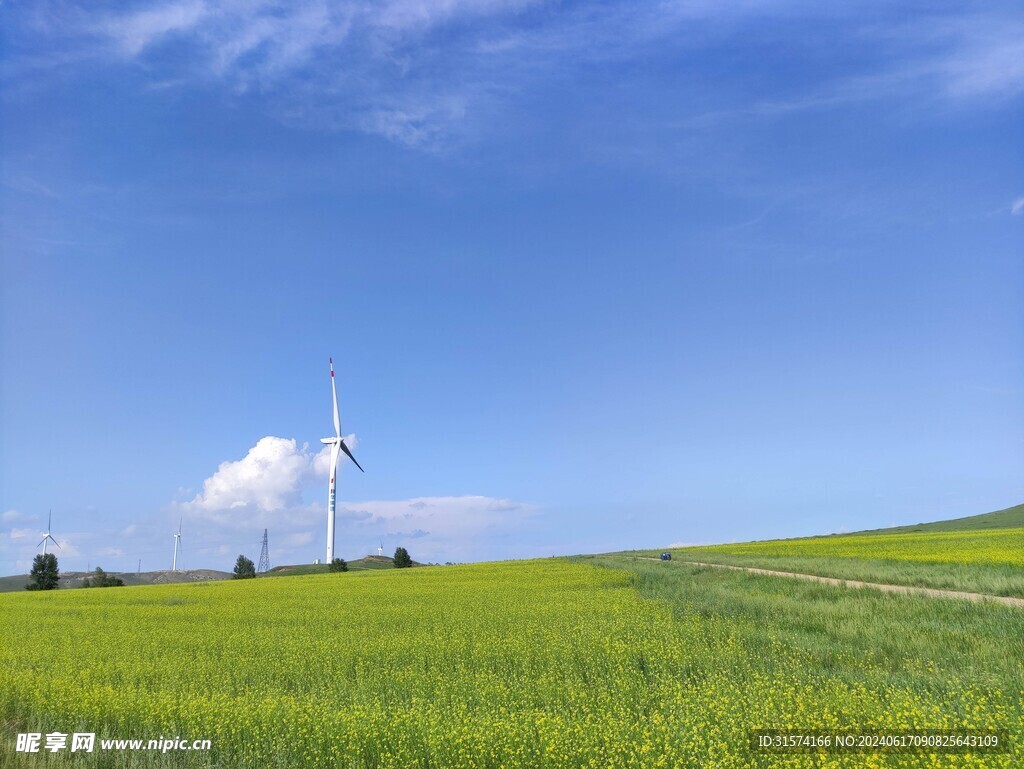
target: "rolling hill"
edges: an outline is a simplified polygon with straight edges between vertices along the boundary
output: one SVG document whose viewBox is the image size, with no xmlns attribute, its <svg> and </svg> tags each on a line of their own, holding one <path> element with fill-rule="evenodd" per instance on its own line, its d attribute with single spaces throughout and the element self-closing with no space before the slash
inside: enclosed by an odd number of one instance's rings
<svg viewBox="0 0 1024 769">
<path fill-rule="evenodd" d="M 854 533 L 859 535 L 892 534 L 926 532 L 941 532 L 966 531 L 987 529 L 1018 528 L 1024 527 L 1024 503 L 1012 507 L 988 513 L 948 520 L 861 531 Z"/>
</svg>

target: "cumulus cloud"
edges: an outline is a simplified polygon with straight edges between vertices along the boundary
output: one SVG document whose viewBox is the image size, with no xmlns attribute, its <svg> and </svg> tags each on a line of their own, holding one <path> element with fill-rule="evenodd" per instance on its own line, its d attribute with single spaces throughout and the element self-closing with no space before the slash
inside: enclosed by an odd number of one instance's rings
<svg viewBox="0 0 1024 769">
<path fill-rule="evenodd" d="M 172 505 L 174 510 L 184 515 L 224 523 L 245 524 L 282 520 L 271 513 L 305 520 L 313 510 L 303 502 L 303 491 L 316 480 L 325 480 L 329 470 L 330 448 L 325 447 L 315 452 L 306 444 L 299 446 L 295 439 L 266 436 L 258 441 L 242 459 L 222 462 L 214 474 L 205 480 L 201 491 L 190 501 Z M 353 450 L 357 441 L 353 434 L 344 439 Z"/>
<path fill-rule="evenodd" d="M 291 439 L 269 436 L 260 439 L 241 459 L 225 461 L 202 483 L 202 490 L 187 502 L 171 502 L 168 510 L 177 525 L 177 515 L 185 517 L 183 543 L 187 542 L 191 562 L 235 552 L 248 552 L 253 546 L 253 533 L 269 528 L 272 559 L 278 563 L 303 563 L 324 555 L 326 499 L 324 491 L 329 467 L 329 447 L 316 451 Z M 418 560 L 484 560 L 501 555 L 505 535 L 524 530 L 537 511 L 534 505 L 509 499 L 478 495 L 454 495 L 339 503 L 337 511 L 337 548 L 348 559 L 375 552 L 382 539 L 392 546 L 414 542 Z M 346 436 L 346 443 L 355 446 L 355 436 Z"/>
<path fill-rule="evenodd" d="M 10 532 L 10 539 L 19 539 L 32 536 L 36 534 L 35 530 L 27 528 L 23 529 L 12 528 Z"/>
<path fill-rule="evenodd" d="M 1024 196 L 1019 197 L 1012 202 L 1010 210 L 1012 215 L 1017 216 L 1024 214 Z"/>
<path fill-rule="evenodd" d="M 167 509 L 167 532 L 176 529 L 178 516 L 184 517 L 182 545 L 190 567 L 223 567 L 222 557 L 241 553 L 258 554 L 258 541 L 264 527 L 269 531 L 270 558 L 273 563 L 306 563 L 325 556 L 327 485 L 331 447 L 316 451 L 294 439 L 269 435 L 259 439 L 241 459 L 224 461 L 202 484 L 202 490 L 187 502 L 171 502 Z M 343 558 L 356 558 L 376 551 L 383 540 L 389 553 L 398 545 L 414 546 L 416 560 L 485 560 L 517 553 L 509 537 L 525 530 L 537 511 L 536 506 L 512 500 L 478 495 L 340 502 L 337 509 L 336 548 Z M 354 447 L 355 435 L 348 435 L 344 441 Z"/>
</svg>

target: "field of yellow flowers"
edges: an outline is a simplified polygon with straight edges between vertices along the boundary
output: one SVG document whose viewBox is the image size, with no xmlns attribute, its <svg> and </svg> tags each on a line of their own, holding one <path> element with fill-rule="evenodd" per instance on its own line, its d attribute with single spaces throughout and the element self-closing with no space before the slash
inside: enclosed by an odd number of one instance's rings
<svg viewBox="0 0 1024 769">
<path fill-rule="evenodd" d="M 913 663 L 869 655 L 837 636 L 826 650 L 797 641 L 786 628 L 765 636 L 765 623 L 742 604 L 740 576 L 660 570 L 661 564 L 601 564 L 551 560 L 196 584 L 0 595 L 0 714 L 5 722 L 2 762 L 41 766 L 42 756 L 13 755 L 14 732 L 95 732 L 98 737 L 211 739 L 213 750 L 167 757 L 139 752 L 110 756 L 54 755 L 60 765 L 303 767 L 375 767 L 980 766 L 1013 767 L 1024 764 L 1021 649 L 1006 649 L 996 665 L 979 659 L 960 669 L 938 670 L 946 658 L 917 650 Z M 1003 728 L 1016 742 L 1010 753 L 982 755 L 760 754 L 750 746 L 751 730 L 765 727 L 812 729 Z M 977 650 L 1003 645 L 1024 630 L 1013 610 L 971 605 L 958 614 L 957 639 L 974 632 Z M 895 612 L 897 626 L 904 606 L 920 611 L 925 599 L 887 597 L 863 617 Z M 774 605 L 796 622 L 801 601 L 781 597 L 757 605 L 769 617 Z M 889 663 L 910 673 L 875 675 Z M 778 585 L 778 591 L 815 590 L 815 586 Z"/>
<path fill-rule="evenodd" d="M 932 532 L 874 535 L 849 535 L 710 546 L 702 549 L 711 552 L 724 552 L 739 555 L 812 555 L 833 558 L 882 559 L 920 563 L 953 563 L 967 565 L 1008 565 L 1024 570 L 1024 528 L 1013 528 L 972 531 Z"/>
</svg>

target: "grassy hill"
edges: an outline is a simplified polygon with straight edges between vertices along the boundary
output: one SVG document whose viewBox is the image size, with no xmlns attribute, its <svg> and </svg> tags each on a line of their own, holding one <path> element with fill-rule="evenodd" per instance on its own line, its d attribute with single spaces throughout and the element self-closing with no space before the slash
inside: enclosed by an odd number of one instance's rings
<svg viewBox="0 0 1024 769">
<path fill-rule="evenodd" d="M 1024 504 L 991 513 L 944 521 L 845 534 L 671 549 L 676 560 L 754 567 L 871 582 L 969 591 L 997 595 L 1024 597 Z M 654 556 L 660 551 L 636 551 L 635 555 Z"/>
<path fill-rule="evenodd" d="M 1024 528 L 1024 503 L 1001 510 L 967 517 L 947 520 L 856 532 L 856 534 L 895 534 L 904 533 L 969 531 L 987 529 L 1016 528 Z"/>
</svg>

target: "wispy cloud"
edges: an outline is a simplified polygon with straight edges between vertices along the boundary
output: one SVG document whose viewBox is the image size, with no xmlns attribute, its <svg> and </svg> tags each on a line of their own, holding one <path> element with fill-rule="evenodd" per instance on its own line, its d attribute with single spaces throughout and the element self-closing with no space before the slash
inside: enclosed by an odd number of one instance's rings
<svg viewBox="0 0 1024 769">
<path fill-rule="evenodd" d="M 125 56 L 132 57 L 138 55 L 151 45 L 175 33 L 182 33 L 193 30 L 209 13 L 207 5 L 199 0 L 189 0 L 185 2 L 171 3 L 150 9 L 112 16 L 104 19 L 96 28 L 110 38 Z"/>
<path fill-rule="evenodd" d="M 553 78 L 585 77 L 590 65 L 689 54 L 710 78 L 701 84 L 694 115 L 706 113 L 715 78 L 707 64 L 709 51 L 735 48 L 737 41 L 763 32 L 765 20 L 793 27 L 788 46 L 812 45 L 817 35 L 805 35 L 805 24 L 856 44 L 863 55 L 837 68 L 823 67 L 801 79 L 800 92 L 761 93 L 739 105 L 734 93 L 715 106 L 720 118 L 752 109 L 774 115 L 888 95 L 896 90 L 961 99 L 1015 95 L 1024 90 L 1024 22 L 1011 10 L 920 15 L 900 24 L 867 2 L 858 16 L 849 10 L 785 0 L 720 3 L 685 1 L 644 4 L 608 2 L 567 6 L 532 0 L 393 0 L 381 3 L 323 0 L 288 3 L 271 0 L 166 0 L 146 6 L 114 11 L 67 4 L 22 16 L 22 24 L 53 61 L 65 61 L 82 71 L 82 61 L 102 61 L 120 66 L 141 64 L 153 87 L 213 86 L 260 99 L 277 118 L 289 124 L 361 131 L 413 146 L 435 147 L 470 127 L 495 119 L 512 103 Z"/>
<path fill-rule="evenodd" d="M 1012 215 L 1017 216 L 1024 214 L 1024 195 L 1015 199 L 1010 206 L 1010 210 Z"/>
</svg>

